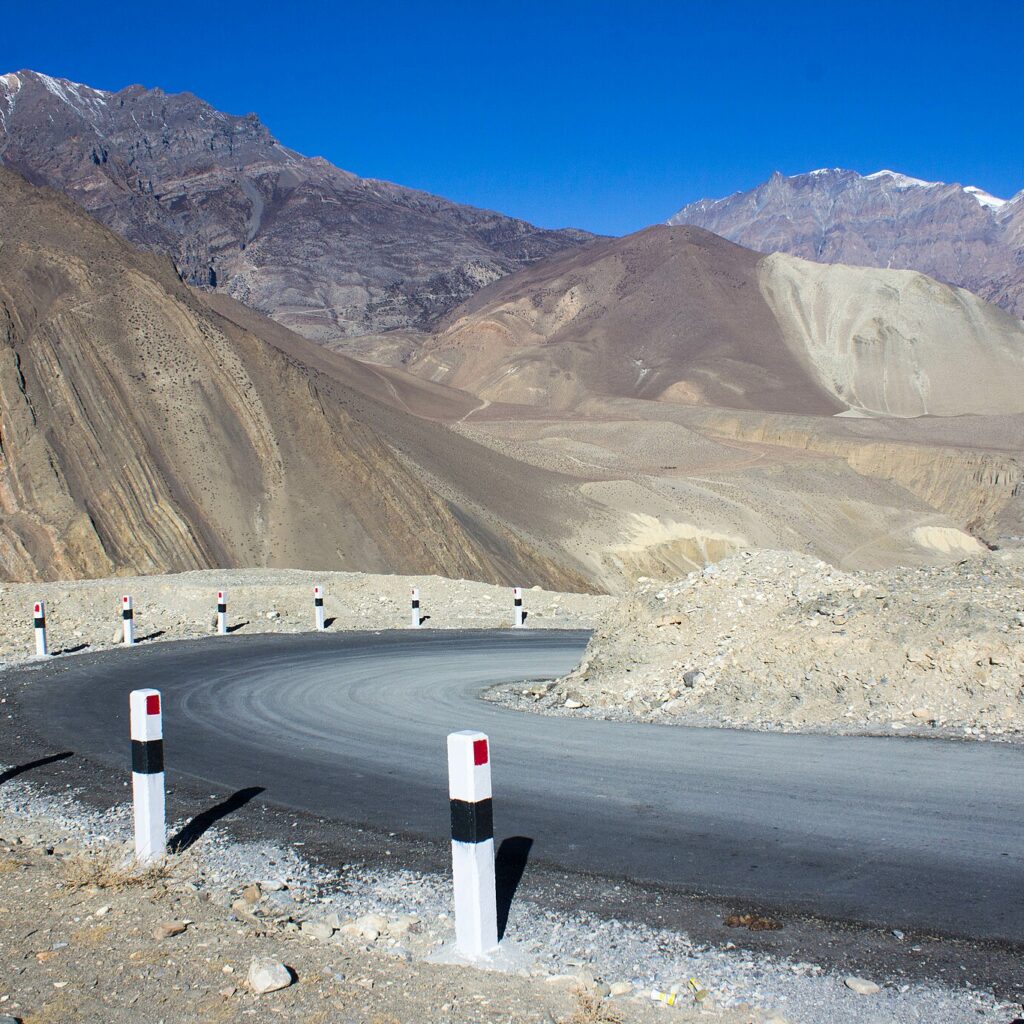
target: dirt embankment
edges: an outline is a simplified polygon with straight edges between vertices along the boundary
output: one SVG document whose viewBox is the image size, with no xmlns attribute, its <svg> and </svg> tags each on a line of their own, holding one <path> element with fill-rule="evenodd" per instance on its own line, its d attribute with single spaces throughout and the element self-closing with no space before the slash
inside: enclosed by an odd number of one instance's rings
<svg viewBox="0 0 1024 1024">
<path fill-rule="evenodd" d="M 549 688 L 541 687 L 519 695 L 517 702 L 550 712 L 636 718 L 658 722 L 811 731 L 956 733 L 1019 739 L 1024 732 L 1024 553 L 999 553 L 946 566 L 851 574 L 797 554 L 768 551 L 738 554 L 668 585 L 645 580 L 621 600 L 593 638 L 581 666 Z"/>
</svg>

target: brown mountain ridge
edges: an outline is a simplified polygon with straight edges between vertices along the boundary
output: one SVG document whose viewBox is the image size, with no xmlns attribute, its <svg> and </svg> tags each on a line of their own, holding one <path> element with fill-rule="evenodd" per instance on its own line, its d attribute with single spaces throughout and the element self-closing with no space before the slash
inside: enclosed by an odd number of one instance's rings
<svg viewBox="0 0 1024 1024">
<path fill-rule="evenodd" d="M 66 200 L 0 168 L 0 571 L 10 580 L 168 571 L 215 566 L 283 566 L 436 573 L 489 580 L 586 585 L 571 559 L 540 535 L 564 514 L 572 495 L 556 475 L 511 463 L 434 423 L 412 416 L 406 408 L 434 409 L 436 419 L 452 418 L 477 404 L 466 396 L 406 378 L 398 371 L 379 372 L 314 345 L 229 302 L 219 312 L 181 281 L 168 260 L 137 252 Z M 521 497 L 540 511 L 521 515 Z"/>
</svg>

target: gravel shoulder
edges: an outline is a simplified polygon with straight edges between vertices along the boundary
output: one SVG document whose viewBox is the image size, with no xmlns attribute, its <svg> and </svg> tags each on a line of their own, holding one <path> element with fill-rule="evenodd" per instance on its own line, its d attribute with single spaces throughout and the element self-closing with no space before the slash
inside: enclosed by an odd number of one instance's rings
<svg viewBox="0 0 1024 1024">
<path fill-rule="evenodd" d="M 993 1024 L 1012 1018 L 1021 1007 L 972 987 L 916 981 L 880 971 L 866 978 L 805 961 L 751 952 L 742 939 L 750 924 L 733 929 L 737 942 L 708 945 L 681 933 L 596 916 L 582 908 L 556 909 L 525 900 L 515 903 L 504 939 L 508 948 L 498 971 L 447 963 L 453 931 L 447 878 L 355 860 L 330 866 L 308 859 L 301 840 L 288 849 L 265 841 L 237 841 L 216 827 L 170 859 L 163 871 L 138 878 L 125 869 L 131 808 L 124 804 L 92 811 L 69 796 L 51 794 L 26 781 L 29 772 L 0 768 L 0 1011 L 28 1024 L 102 1020 L 111 1024 L 135 1024 L 141 1006 L 154 1006 L 163 1022 L 302 1019 L 393 1024 L 538 1021 L 547 1024 L 637 1024 L 666 1019 L 667 1008 L 650 1000 L 650 987 L 681 993 L 671 1019 L 738 1024 L 914 1022 L 924 1019 L 951 1024 L 968 1019 Z M 252 961 L 267 959 L 288 969 L 291 984 L 278 991 L 257 995 L 247 981 Z M 312 822 L 297 818 L 298 835 L 316 829 Z M 704 996 L 698 1000 L 688 985 L 692 977 Z"/>
</svg>

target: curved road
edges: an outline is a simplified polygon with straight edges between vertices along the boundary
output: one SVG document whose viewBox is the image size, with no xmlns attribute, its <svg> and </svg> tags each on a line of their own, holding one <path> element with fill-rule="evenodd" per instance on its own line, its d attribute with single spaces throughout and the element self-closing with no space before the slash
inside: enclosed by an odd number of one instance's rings
<svg viewBox="0 0 1024 1024">
<path fill-rule="evenodd" d="M 263 786 L 263 800 L 337 820 L 445 841 L 448 836 L 445 737 L 453 729 L 480 728 L 492 737 L 496 836 L 532 836 L 534 856 L 553 865 L 837 919 L 937 931 L 973 939 L 1024 940 L 1024 750 L 1006 745 L 887 738 L 821 737 L 626 724 L 521 714 L 476 699 L 483 687 L 497 682 L 560 675 L 578 661 L 587 634 L 551 631 L 428 632 L 236 637 L 169 643 L 56 660 L 42 669 L 23 670 L 22 712 L 44 737 L 117 768 L 127 764 L 127 691 L 154 685 L 164 693 L 166 753 L 170 774 L 236 788 Z"/>
</svg>

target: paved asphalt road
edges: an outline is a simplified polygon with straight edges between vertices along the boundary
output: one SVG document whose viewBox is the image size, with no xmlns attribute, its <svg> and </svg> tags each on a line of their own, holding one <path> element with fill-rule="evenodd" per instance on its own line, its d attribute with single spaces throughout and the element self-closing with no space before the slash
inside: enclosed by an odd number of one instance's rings
<svg viewBox="0 0 1024 1024">
<path fill-rule="evenodd" d="M 1024 750 L 1006 745 L 887 738 L 819 737 L 637 725 L 526 715 L 477 700 L 479 691 L 493 682 L 551 677 L 567 671 L 579 658 L 586 634 L 562 632 L 425 632 L 233 637 L 154 645 L 56 660 L 23 691 L 22 712 L 57 745 L 117 767 L 126 764 L 127 692 L 152 685 L 164 693 L 166 752 L 172 780 L 186 776 L 225 788 L 266 787 L 261 800 L 338 820 L 446 841 L 447 832 L 445 735 L 453 729 L 482 728 L 492 739 L 496 835 L 533 837 L 535 858 L 568 868 L 851 921 L 930 930 L 973 939 L 1024 940 Z"/>
</svg>

